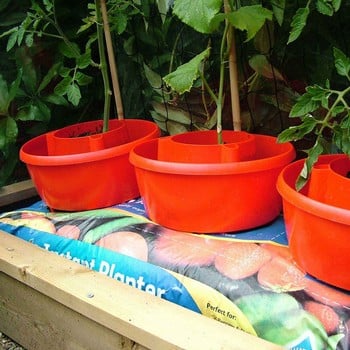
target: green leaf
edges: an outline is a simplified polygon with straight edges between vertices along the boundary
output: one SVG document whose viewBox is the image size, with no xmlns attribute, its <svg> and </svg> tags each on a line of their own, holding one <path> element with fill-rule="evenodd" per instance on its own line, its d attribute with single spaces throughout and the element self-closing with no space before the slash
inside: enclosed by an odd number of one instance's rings
<svg viewBox="0 0 350 350">
<path fill-rule="evenodd" d="M 16 32 L 17 32 L 18 28 L 17 26 L 15 27 L 14 27 L 8 30 L 3 32 L 0 34 L 0 38 L 2 38 L 6 36 L 8 36 L 13 33 Z"/>
<path fill-rule="evenodd" d="M 350 63 L 350 58 L 345 55 L 340 49 L 336 48 L 334 48 L 333 51 L 335 62 L 335 66 L 337 71 L 339 75 L 349 77 Z"/>
<path fill-rule="evenodd" d="M 40 92 L 47 87 L 47 86 L 52 80 L 54 78 L 58 76 L 58 73 L 62 64 L 59 62 L 55 64 L 49 69 L 49 70 L 42 80 L 38 88 L 38 92 Z"/>
<path fill-rule="evenodd" d="M 128 21 L 128 17 L 125 13 L 121 12 L 119 12 L 115 23 L 115 27 L 117 32 L 117 34 L 122 34 L 126 30 Z"/>
<path fill-rule="evenodd" d="M 6 80 L 2 77 L 4 76 L 0 75 L 0 113 L 6 115 L 7 115 L 8 111 L 9 99 L 9 95 L 8 86 Z"/>
<path fill-rule="evenodd" d="M 13 48 L 17 41 L 18 32 L 16 31 L 15 31 L 11 33 L 8 39 L 6 50 L 8 52 Z"/>
<path fill-rule="evenodd" d="M 25 55 L 25 51 L 21 51 L 21 58 L 23 66 L 23 71 L 22 80 L 27 91 L 28 92 L 32 94 L 35 94 L 37 89 L 37 72 L 32 60 L 32 59 L 27 56 L 23 56 Z"/>
<path fill-rule="evenodd" d="M 182 94 L 187 91 L 190 91 L 193 85 L 193 82 L 198 78 L 200 74 L 200 70 L 202 61 L 208 57 L 210 53 L 210 49 L 208 48 L 196 56 L 188 62 L 178 67 L 175 71 L 168 74 L 163 79 L 167 85 L 180 94 Z"/>
<path fill-rule="evenodd" d="M 72 103 L 75 107 L 76 106 L 79 104 L 81 98 L 81 94 L 80 89 L 78 85 L 73 83 L 68 86 L 67 93 L 68 101 Z"/>
<path fill-rule="evenodd" d="M 249 64 L 253 70 L 257 72 L 260 75 L 266 78 L 271 79 L 276 79 L 281 81 L 285 81 L 282 75 L 277 69 L 277 68 L 273 67 L 271 63 L 270 63 L 265 55 L 257 54 L 258 55 L 254 55 L 249 61 Z"/>
<path fill-rule="evenodd" d="M 333 128 L 333 140 L 336 145 L 340 150 L 346 154 L 350 155 L 350 128 L 348 127 L 350 123 L 348 118 L 346 118 L 347 120 L 339 126 L 337 126 Z M 347 127 L 344 126 L 346 125 Z"/>
<path fill-rule="evenodd" d="M 323 147 L 321 142 L 316 141 L 316 142 L 312 148 L 307 151 L 308 155 L 308 156 L 305 161 L 303 168 L 297 179 L 296 184 L 296 190 L 299 191 L 304 187 L 308 180 L 310 176 L 312 169 L 312 168 L 317 161 L 319 156 L 320 155 L 321 155 L 323 151 Z"/>
<path fill-rule="evenodd" d="M 80 50 L 77 44 L 73 43 L 70 43 L 70 45 L 68 45 L 64 42 L 59 44 L 59 50 L 65 57 L 70 58 L 78 58 L 80 54 Z"/>
<path fill-rule="evenodd" d="M 17 45 L 20 46 L 21 46 L 24 36 L 25 32 L 25 28 L 22 26 L 20 26 L 17 33 Z"/>
<path fill-rule="evenodd" d="M 293 141 L 297 138 L 295 138 L 296 131 L 294 130 L 298 128 L 295 126 L 294 126 L 283 130 L 278 136 L 277 140 L 279 143 L 283 143 Z"/>
<path fill-rule="evenodd" d="M 93 79 L 92 78 L 92 77 L 85 74 L 81 72 L 77 72 L 75 76 L 75 81 L 81 86 L 87 85 L 90 84 Z"/>
<path fill-rule="evenodd" d="M 181 21 L 195 29 L 197 31 L 203 33 L 212 33 L 214 29 L 211 23 L 216 14 L 218 14 L 221 8 L 222 4 L 222 0 L 175 0 L 174 2 L 173 13 L 178 16 Z"/>
<path fill-rule="evenodd" d="M 285 6 L 286 8 L 285 0 L 272 0 L 270 1 L 272 8 L 273 12 L 278 24 L 279 24 L 281 27 L 284 19 Z"/>
<path fill-rule="evenodd" d="M 170 4 L 171 5 L 169 0 L 157 0 L 158 11 L 161 16 L 162 22 L 163 23 L 164 23 L 166 18 L 166 14 L 167 14 L 170 8 Z"/>
<path fill-rule="evenodd" d="M 182 109 L 171 106 L 172 105 L 165 106 L 164 103 L 153 102 L 152 105 L 154 109 L 157 114 L 156 116 L 161 119 L 165 121 L 169 121 L 168 120 L 176 122 L 180 124 L 190 126 L 193 121 L 192 118 L 191 113 Z"/>
<path fill-rule="evenodd" d="M 17 75 L 16 80 L 11 83 L 9 91 L 8 101 L 7 110 L 9 107 L 10 103 L 14 100 L 18 93 L 20 89 L 20 85 L 22 77 L 22 68 L 19 68 L 17 71 Z"/>
<path fill-rule="evenodd" d="M 228 19 L 233 26 L 238 29 L 243 31 L 246 30 L 247 32 L 247 37 L 246 41 L 251 40 L 262 27 L 266 20 L 272 20 L 272 15 L 273 15 L 271 11 L 265 8 L 260 5 L 253 5 L 251 6 L 242 6 L 236 11 L 229 13 Z"/>
<path fill-rule="evenodd" d="M 34 34 L 32 33 L 30 33 L 26 35 L 25 38 L 25 43 L 27 47 L 32 47 L 34 42 L 34 37 L 33 39 Z"/>
<path fill-rule="evenodd" d="M 288 40 L 287 44 L 288 44 L 294 41 L 299 37 L 303 30 L 306 25 L 307 19 L 309 15 L 310 11 L 309 7 L 304 7 L 306 8 L 300 8 L 298 9 L 293 17 L 291 24 L 291 31 Z"/>
<path fill-rule="evenodd" d="M 290 117 L 299 117 L 305 115 L 314 111 L 318 108 L 320 104 L 319 101 L 313 99 L 313 95 L 307 92 L 306 93 L 300 96 L 297 100 L 297 101 L 292 108 L 290 112 Z"/>
<path fill-rule="evenodd" d="M 338 115 L 342 114 L 346 110 L 344 105 L 339 105 L 335 106 L 332 110 L 332 116 L 335 117 Z"/>
<path fill-rule="evenodd" d="M 3 154 L 4 154 L 5 160 L 4 164 L 0 167 L 0 187 L 4 186 L 4 185 L 8 184 L 8 181 L 13 173 L 14 170 L 19 161 L 18 153 L 18 148 L 15 144 L 11 144 L 6 146 L 6 150 L 2 150 Z M 1 143 L 1 135 L 0 137 L 0 145 Z M 1 130 L 1 125 L 0 128 Z"/>
<path fill-rule="evenodd" d="M 80 33 L 85 31 L 91 27 L 91 26 L 95 24 L 93 20 L 91 20 L 88 18 L 84 19 L 83 18 L 84 23 L 85 24 L 81 25 L 77 32 L 77 34 L 81 34 Z"/>
<path fill-rule="evenodd" d="M 332 4 L 327 0 L 316 0 L 316 7 L 318 12 L 324 15 L 331 16 L 334 14 L 334 10 Z"/>
<path fill-rule="evenodd" d="M 50 12 L 52 10 L 53 6 L 53 4 L 51 0 L 43 0 L 43 5 L 44 3 L 47 12 Z"/>
<path fill-rule="evenodd" d="M 337 12 L 340 8 L 342 0 L 332 0 L 332 5 L 334 9 L 335 12 Z"/>
<path fill-rule="evenodd" d="M 67 76 L 58 83 L 55 88 L 54 91 L 56 94 L 63 96 L 67 94 L 68 90 L 69 87 L 72 82 L 72 78 L 69 76 Z"/>
<path fill-rule="evenodd" d="M 43 103 L 39 101 L 31 101 L 33 102 L 29 103 L 19 111 L 16 118 L 19 120 L 26 121 L 41 121 L 48 122 L 50 118 L 51 114 L 50 109 Z"/>
<path fill-rule="evenodd" d="M 302 119 L 302 124 L 295 126 L 289 127 L 289 128 L 282 131 L 278 136 L 278 142 L 287 142 L 299 140 L 303 138 L 306 135 L 313 131 L 313 130 L 319 122 L 311 116 L 307 116 Z"/>
<path fill-rule="evenodd" d="M 36 116 L 36 120 L 38 121 L 49 122 L 51 117 L 51 111 L 47 104 L 41 100 L 36 100 L 35 105 L 36 106 L 38 111 L 38 115 Z"/>
<path fill-rule="evenodd" d="M 63 96 L 56 94 L 54 94 L 54 93 L 44 97 L 43 100 L 44 101 L 48 103 L 51 103 L 55 105 L 66 106 L 66 107 L 68 106 L 68 102 L 67 101 Z"/>
<path fill-rule="evenodd" d="M 343 119 L 342 120 L 340 124 L 340 127 L 344 129 L 350 129 L 350 118 L 349 114 Z"/>
<path fill-rule="evenodd" d="M 17 138 L 18 132 L 17 124 L 15 120 L 10 117 L 0 118 L 0 149 L 4 150 L 7 145 L 11 143 L 15 143 Z"/>
<path fill-rule="evenodd" d="M 78 68 L 83 69 L 89 66 L 91 62 L 91 50 L 89 49 L 83 54 L 78 57 L 77 56 L 76 63 L 78 67 Z"/>
<path fill-rule="evenodd" d="M 71 71 L 72 71 L 72 69 L 65 67 L 60 67 L 59 71 L 59 75 L 64 78 L 68 77 L 69 76 Z"/>
<path fill-rule="evenodd" d="M 144 67 L 144 71 L 146 78 L 153 89 L 158 92 L 158 90 L 161 94 L 162 80 L 162 79 L 160 75 L 155 72 L 149 67 L 145 64 L 142 66 Z"/>
<path fill-rule="evenodd" d="M 306 89 L 308 95 L 314 100 L 322 100 L 325 95 L 327 92 L 325 89 L 320 86 L 316 84 L 315 85 L 309 86 Z"/>
</svg>

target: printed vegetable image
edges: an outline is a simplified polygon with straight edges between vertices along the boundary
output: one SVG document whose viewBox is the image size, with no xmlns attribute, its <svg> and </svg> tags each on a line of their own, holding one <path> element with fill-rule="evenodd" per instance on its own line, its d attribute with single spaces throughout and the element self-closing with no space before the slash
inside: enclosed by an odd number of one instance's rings
<svg viewBox="0 0 350 350">
<path fill-rule="evenodd" d="M 228 298 L 233 301 L 239 297 L 243 295 L 247 295 L 255 293 L 261 289 L 257 282 L 255 278 L 250 277 L 242 279 L 233 280 L 218 273 L 214 266 L 192 266 L 190 265 L 186 266 L 183 265 L 179 266 L 173 266 L 172 270 L 182 275 L 186 276 L 203 283 L 215 289 Z"/>
<path fill-rule="evenodd" d="M 61 213 L 22 210 L 5 214 L 0 217 L 0 230 L 12 228 L 15 235 L 28 237 L 27 239 L 34 242 L 44 236 L 45 249 L 49 249 L 90 268 L 134 286 L 160 296 L 167 294 L 167 299 L 186 307 L 199 308 L 204 315 L 234 326 L 245 323 L 244 330 L 249 329 L 260 337 L 280 345 L 289 350 L 349 350 L 350 306 L 350 297 L 349 293 L 324 284 L 308 276 L 295 265 L 287 246 L 280 243 L 261 240 L 257 241 L 240 239 L 240 234 L 220 236 L 212 235 L 208 236 L 174 231 L 163 227 L 124 210 L 115 210 L 107 209 L 87 212 Z M 65 253 L 60 253 L 58 249 L 63 249 Z M 60 243 L 64 236 L 64 245 Z M 54 237 L 51 243 L 49 237 Z"/>
<path fill-rule="evenodd" d="M 315 317 L 303 309 L 294 310 L 283 318 L 278 320 L 281 322 L 275 327 L 270 327 L 261 333 L 261 336 L 265 339 L 276 343 L 291 349 L 298 348 L 296 344 L 307 344 L 310 349 L 315 350 L 322 349 L 335 350 L 339 341 L 343 338 L 344 334 L 338 334 L 329 337 L 320 321 Z"/>
<path fill-rule="evenodd" d="M 15 226 L 19 227 L 21 226 L 25 226 L 34 230 L 51 233 L 55 233 L 56 229 L 53 223 L 49 220 L 42 216 L 34 216 L 33 214 L 33 216 L 25 218 L 18 219 L 6 218 L 2 218 L 2 222 Z"/>
<path fill-rule="evenodd" d="M 58 229 L 57 230 L 56 234 L 63 237 L 74 239 L 78 240 L 81 232 L 80 228 L 76 225 L 71 224 L 67 224 L 62 226 Z"/>
<path fill-rule="evenodd" d="M 134 232 L 126 231 L 121 231 L 117 232 L 114 232 L 107 235 L 98 240 L 95 244 L 99 246 L 104 247 L 117 252 L 140 260 L 147 261 L 148 259 L 148 248 L 146 240 L 140 235 Z"/>
<path fill-rule="evenodd" d="M 328 338 L 326 331 L 320 321 L 315 317 L 301 308 L 301 306 L 294 297 L 288 294 L 271 293 L 260 293 L 242 297 L 236 300 L 236 304 L 248 318 L 258 335 L 259 336 L 274 343 L 290 348 L 301 348 L 299 344 L 309 344 L 309 348 L 314 350 L 325 349 L 335 349 L 336 344 L 344 335 L 338 335 Z"/>
<path fill-rule="evenodd" d="M 260 246 L 265 249 L 266 249 L 270 252 L 272 256 L 279 256 L 287 260 L 291 261 L 294 259 L 293 258 L 290 251 L 288 246 L 284 246 L 275 244 L 267 243 L 261 243 Z"/>
<path fill-rule="evenodd" d="M 308 294 L 311 297 L 315 300 L 320 302 L 326 305 L 336 308 L 344 308 L 342 307 L 350 308 L 350 295 L 344 291 L 342 291 L 326 285 L 318 281 L 307 278 L 306 281 L 306 286 L 305 290 Z"/>
<path fill-rule="evenodd" d="M 306 284 L 305 278 L 305 274 L 292 262 L 285 259 L 279 256 L 275 256 L 271 260 L 261 267 L 258 273 L 257 278 L 261 286 L 267 289 L 277 292 L 284 292 L 301 290 L 305 288 Z"/>
<path fill-rule="evenodd" d="M 313 301 L 307 301 L 304 305 L 304 309 L 321 321 L 325 329 L 328 334 L 331 334 L 336 331 L 340 323 L 340 319 L 337 313 L 330 307 L 321 303 Z"/>
<path fill-rule="evenodd" d="M 101 224 L 95 223 L 94 227 L 85 232 L 80 238 L 82 241 L 90 243 L 94 243 L 110 233 L 117 231 L 131 225 L 136 225 L 143 222 L 138 218 L 124 215 L 115 219 L 104 220 Z"/>
<path fill-rule="evenodd" d="M 255 274 L 264 264 L 270 260 L 271 254 L 266 249 L 262 248 L 256 243 L 244 242 L 233 242 L 228 245 L 218 253 L 215 259 L 215 266 L 219 272 L 232 279 L 241 279 Z"/>
<path fill-rule="evenodd" d="M 199 236 L 183 233 L 182 233 L 167 229 L 163 229 L 160 236 L 156 241 L 152 253 L 152 260 L 155 262 L 159 262 L 162 266 L 171 265 L 185 266 L 190 265 L 199 266 L 210 265 L 214 260 L 219 249 L 227 244 L 227 242 L 206 238 Z"/>
</svg>

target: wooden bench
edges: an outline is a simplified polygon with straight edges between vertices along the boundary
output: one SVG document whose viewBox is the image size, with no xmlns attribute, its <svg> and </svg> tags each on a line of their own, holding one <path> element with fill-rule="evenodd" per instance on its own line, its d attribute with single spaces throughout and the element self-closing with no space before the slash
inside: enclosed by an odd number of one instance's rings
<svg viewBox="0 0 350 350">
<path fill-rule="evenodd" d="M 204 316 L 126 285 L 75 263 L 4 232 L 0 232 L 0 330 L 27 349 L 73 350 L 120 349 L 136 350 L 147 349 L 185 349 L 204 350 L 208 349 L 261 350 L 276 350 L 280 347 Z M 30 180 L 0 189 L 0 209 L 14 203 L 21 207 L 22 201 L 35 196 L 36 192 Z"/>
</svg>

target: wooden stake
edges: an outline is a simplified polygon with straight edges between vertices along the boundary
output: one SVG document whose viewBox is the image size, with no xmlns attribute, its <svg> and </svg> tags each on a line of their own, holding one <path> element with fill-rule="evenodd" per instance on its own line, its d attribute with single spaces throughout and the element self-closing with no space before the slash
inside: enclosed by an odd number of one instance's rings
<svg viewBox="0 0 350 350">
<path fill-rule="evenodd" d="M 110 27 L 109 25 L 107 9 L 105 0 L 101 0 L 101 10 L 103 21 L 103 25 L 105 36 L 107 50 L 108 60 L 109 63 L 114 95 L 118 118 L 120 120 L 124 119 L 124 115 L 123 106 L 120 89 L 118 78 L 118 75 L 116 63 L 113 47 L 110 31 Z"/>
<path fill-rule="evenodd" d="M 232 25 L 230 25 L 227 35 L 227 43 L 229 50 L 229 54 L 228 58 L 229 62 L 229 74 L 230 82 L 231 104 L 231 108 L 233 125 L 233 129 L 240 132 L 241 128 L 240 103 L 239 96 L 237 64 L 236 44 L 235 40 L 234 29 Z M 231 11 L 227 0 L 225 0 L 225 13 L 227 14 Z"/>
</svg>

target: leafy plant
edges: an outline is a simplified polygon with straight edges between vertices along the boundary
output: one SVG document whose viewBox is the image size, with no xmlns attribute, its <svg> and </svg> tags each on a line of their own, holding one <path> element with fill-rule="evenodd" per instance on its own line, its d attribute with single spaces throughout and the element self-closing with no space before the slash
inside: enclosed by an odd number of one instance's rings
<svg viewBox="0 0 350 350">
<path fill-rule="evenodd" d="M 81 99 L 81 87 L 87 85 L 92 82 L 92 77 L 84 73 L 84 70 L 91 66 L 99 68 L 104 79 L 105 91 L 105 95 L 104 120 L 108 119 L 110 100 L 109 82 L 105 52 L 105 47 L 103 35 L 102 20 L 100 1 L 96 0 L 95 4 L 88 4 L 89 9 L 92 11 L 93 17 L 88 17 L 92 23 L 86 23 L 77 31 L 77 35 L 90 27 L 93 22 L 96 26 L 96 31 L 92 33 L 84 48 L 80 49 L 78 43 L 69 38 L 62 28 L 57 16 L 55 4 L 54 0 L 46 0 L 41 3 L 34 1 L 24 20 L 18 26 L 14 27 L 2 34 L 2 36 L 8 35 L 7 51 L 11 50 L 15 45 L 20 46 L 24 44 L 28 47 L 33 46 L 37 38 L 49 37 L 58 39 L 58 47 L 61 55 L 61 59 L 51 67 L 50 72 L 46 77 L 46 85 L 54 78 L 60 77 L 60 81 L 56 85 L 54 89 L 56 94 L 66 97 L 72 105 L 77 106 Z M 98 43 L 100 62 L 96 64 L 92 57 L 92 45 L 97 39 Z"/>
<path fill-rule="evenodd" d="M 2 100 L 0 122 L 3 127 L 0 136 L 0 151 L 2 152 L 1 181 L 0 185 L 6 183 L 18 160 L 18 138 L 23 131 L 19 124 L 29 121 L 48 125 L 51 119 L 52 104 L 81 110 L 85 114 L 91 101 L 99 99 L 100 89 L 91 90 L 90 86 L 92 82 L 100 81 L 101 77 L 104 85 L 104 103 L 103 112 L 104 126 L 103 130 L 107 129 L 111 106 L 110 67 L 114 68 L 112 79 L 115 88 L 116 67 L 112 67 L 114 56 L 107 63 L 106 50 L 110 53 L 112 44 L 110 39 L 108 51 L 105 47 L 105 36 L 110 31 L 101 23 L 106 24 L 106 18 L 114 19 L 112 30 L 119 34 L 124 32 L 129 19 L 140 11 L 133 1 L 108 0 L 108 12 L 104 0 L 98 0 L 88 3 L 84 10 L 78 5 L 61 2 L 50 0 L 39 1 L 31 0 L 18 9 L 15 16 L 9 16 L 1 22 L 6 29 L 1 33 L 0 38 L 7 38 L 6 48 L 7 58 L 15 55 L 22 58 L 16 60 L 17 79 L 9 87 L 10 75 L 3 73 L 1 80 Z M 114 89 L 118 113 L 121 119 L 124 115 L 119 92 Z M 0 7 L 8 13 L 15 9 L 11 1 L 1 1 Z M 35 55 L 45 55 L 39 62 Z M 103 10 L 106 16 L 103 22 Z M 31 134 L 39 134 L 38 130 Z"/>
<path fill-rule="evenodd" d="M 8 84 L 4 76 L 0 75 L 0 149 L 3 166 L 0 171 L 0 185 L 2 186 L 12 174 L 18 160 L 18 148 L 17 141 L 20 131 L 20 125 L 26 123 L 27 127 L 23 130 L 21 129 L 22 137 L 26 135 L 35 134 L 35 130 L 49 123 L 51 116 L 51 112 L 52 106 L 67 106 L 67 102 L 64 98 L 47 88 L 52 72 L 51 70 L 42 78 L 36 69 L 34 64 L 26 49 L 22 48 L 16 52 L 17 72 L 17 78 Z M 34 127 L 34 122 L 37 123 Z"/>
<path fill-rule="evenodd" d="M 300 7 L 296 12 L 293 17 L 291 24 L 291 28 L 290 35 L 288 40 L 288 44 L 298 39 L 301 34 L 304 30 L 307 23 L 308 18 L 311 12 L 311 6 L 313 5 L 316 9 L 317 12 L 323 15 L 329 16 L 333 16 L 340 8 L 342 0 L 316 0 L 312 1 L 308 0 L 304 7 Z"/>
<path fill-rule="evenodd" d="M 239 130 L 241 127 L 237 73 L 235 50 L 234 29 L 246 32 L 246 41 L 250 41 L 254 38 L 264 25 L 266 21 L 271 21 L 274 15 L 280 23 L 283 19 L 283 11 L 273 0 L 270 4 L 272 10 L 255 3 L 243 6 L 240 6 L 231 1 L 213 0 L 200 1 L 182 0 L 175 0 L 174 3 L 173 13 L 182 21 L 197 31 L 204 34 L 211 34 L 217 32 L 221 34 L 220 42 L 219 63 L 219 80 L 217 92 L 209 83 L 205 71 L 205 67 L 210 59 L 210 54 L 211 48 L 209 43 L 208 47 L 188 62 L 180 66 L 174 71 L 170 73 L 163 78 L 168 86 L 180 94 L 190 91 L 196 81 L 200 78 L 201 83 L 215 103 L 216 107 L 216 121 L 218 136 L 218 142 L 222 143 L 222 114 L 224 102 L 224 80 L 227 66 L 229 66 L 230 72 L 230 83 L 231 97 L 233 112 L 233 121 L 234 129 Z"/>
<path fill-rule="evenodd" d="M 350 58 L 345 55 L 341 50 L 334 48 L 334 58 L 335 68 L 338 75 L 346 79 L 346 84 L 344 88 L 339 90 L 331 87 L 328 79 L 323 86 L 316 84 L 307 87 L 305 93 L 298 98 L 290 113 L 290 118 L 300 118 L 301 124 L 292 126 L 281 133 L 278 138 L 280 142 L 294 141 L 299 140 L 310 134 L 315 136 L 315 141 L 312 147 L 306 150 L 307 156 L 302 170 L 296 182 L 296 189 L 300 190 L 306 183 L 312 170 L 312 167 L 317 160 L 320 154 L 331 152 L 334 146 L 346 154 L 350 155 L 350 107 L 349 103 L 350 85 Z"/>
</svg>

